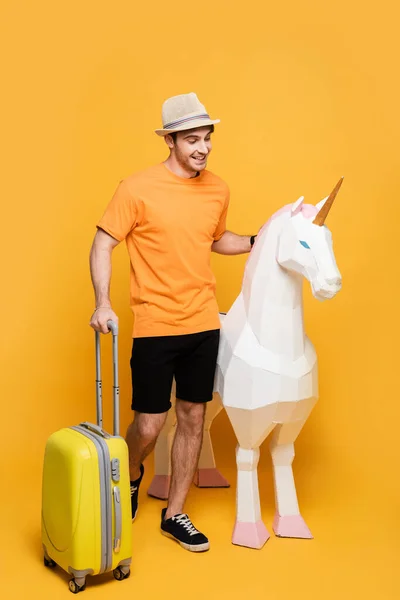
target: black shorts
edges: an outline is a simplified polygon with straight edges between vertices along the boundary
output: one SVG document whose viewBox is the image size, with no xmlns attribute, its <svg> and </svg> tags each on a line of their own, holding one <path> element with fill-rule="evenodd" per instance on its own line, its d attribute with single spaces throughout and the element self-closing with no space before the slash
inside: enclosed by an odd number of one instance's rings
<svg viewBox="0 0 400 600">
<path fill-rule="evenodd" d="M 219 345 L 220 329 L 197 333 L 172 336 L 148 337 L 142 337 L 134 339 L 132 348 L 131 365 L 133 394 L 132 395 L 132 409 L 139 412 L 157 414 L 167 412 L 171 407 L 170 399 L 172 383 L 174 376 L 176 381 L 176 397 L 181 400 L 197 403 L 204 403 L 212 400 L 213 394 L 214 379 Z"/>
</svg>

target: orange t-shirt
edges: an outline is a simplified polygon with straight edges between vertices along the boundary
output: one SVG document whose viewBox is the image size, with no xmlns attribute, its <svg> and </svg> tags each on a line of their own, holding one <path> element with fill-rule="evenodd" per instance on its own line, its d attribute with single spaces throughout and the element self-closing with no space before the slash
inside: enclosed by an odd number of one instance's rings
<svg viewBox="0 0 400 600">
<path fill-rule="evenodd" d="M 210 264 L 212 242 L 220 239 L 226 229 L 226 219 L 229 202 L 229 188 L 223 180 L 205 169 L 198 177 L 189 179 L 178 177 L 162 163 L 130 176 L 120 182 L 103 216 L 97 225 L 120 242 L 125 239 L 131 263 L 130 276 L 131 306 L 134 316 L 133 337 L 140 337 L 188 334 L 219 328 L 220 324 L 217 301 L 215 295 L 216 283 Z"/>
</svg>

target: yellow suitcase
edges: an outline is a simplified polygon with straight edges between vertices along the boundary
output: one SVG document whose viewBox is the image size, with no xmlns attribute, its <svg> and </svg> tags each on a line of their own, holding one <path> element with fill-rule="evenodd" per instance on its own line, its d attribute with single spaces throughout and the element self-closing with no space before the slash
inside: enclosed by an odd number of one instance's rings
<svg viewBox="0 0 400 600">
<path fill-rule="evenodd" d="M 42 490 L 42 540 L 44 555 L 44 564 L 48 567 L 58 566 L 73 576 L 68 585 L 71 592 L 76 593 L 85 589 L 87 575 L 95 575 L 112 571 L 117 581 L 129 577 L 132 552 L 131 541 L 131 511 L 128 448 L 124 439 L 119 436 L 118 336 L 118 326 L 110 320 L 108 324 L 113 336 L 114 396 L 114 436 L 102 429 L 102 387 L 100 367 L 100 334 L 96 333 L 96 373 L 97 425 L 87 422 L 60 430 L 51 435 L 46 444 L 43 467 Z"/>
</svg>

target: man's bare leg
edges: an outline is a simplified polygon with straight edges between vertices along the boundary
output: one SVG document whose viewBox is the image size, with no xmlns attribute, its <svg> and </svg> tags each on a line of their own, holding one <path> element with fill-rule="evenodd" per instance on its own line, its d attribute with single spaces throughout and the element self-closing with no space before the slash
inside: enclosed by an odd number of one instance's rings
<svg viewBox="0 0 400 600">
<path fill-rule="evenodd" d="M 203 430 L 206 405 L 188 402 L 176 399 L 176 404 L 177 426 L 171 456 L 171 464 L 172 468 L 171 483 L 167 510 L 164 518 L 168 519 L 177 514 L 182 514 L 185 501 L 195 473 L 197 468 L 202 442 Z"/>
<path fill-rule="evenodd" d="M 160 432 L 165 423 L 168 413 L 154 414 L 135 412 L 135 416 L 134 420 L 128 428 L 126 436 L 126 441 L 128 446 L 129 452 L 130 480 L 135 482 L 140 476 L 140 466 L 146 458 L 153 450 Z"/>
</svg>

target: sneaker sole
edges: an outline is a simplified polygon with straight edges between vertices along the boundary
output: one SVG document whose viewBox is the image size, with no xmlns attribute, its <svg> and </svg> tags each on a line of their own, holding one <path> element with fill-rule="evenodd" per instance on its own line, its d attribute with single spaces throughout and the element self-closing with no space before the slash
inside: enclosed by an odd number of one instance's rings
<svg viewBox="0 0 400 600">
<path fill-rule="evenodd" d="M 177 542 L 186 550 L 193 552 L 203 552 L 208 551 L 210 547 L 210 543 L 209 542 L 201 544 L 195 545 L 191 545 L 181 541 L 171 534 L 161 529 L 161 533 L 165 536 Z"/>
</svg>

